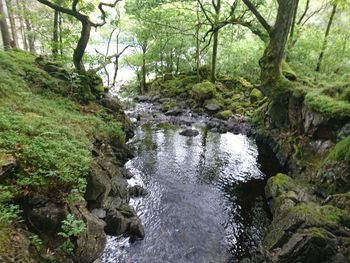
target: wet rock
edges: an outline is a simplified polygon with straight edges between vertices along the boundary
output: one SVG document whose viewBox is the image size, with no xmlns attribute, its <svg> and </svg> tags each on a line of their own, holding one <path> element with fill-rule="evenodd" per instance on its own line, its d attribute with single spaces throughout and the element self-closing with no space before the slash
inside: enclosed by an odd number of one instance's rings
<svg viewBox="0 0 350 263">
<path fill-rule="evenodd" d="M 349 123 L 345 125 L 339 130 L 341 131 L 339 131 L 337 136 L 338 140 L 341 140 L 346 138 L 350 136 L 350 123 Z"/>
<path fill-rule="evenodd" d="M 136 186 L 129 187 L 129 195 L 133 197 L 142 197 L 147 195 L 148 193 L 148 191 L 146 189 L 139 185 L 134 185 Z"/>
<path fill-rule="evenodd" d="M 206 104 L 205 107 L 205 109 L 211 113 L 215 113 L 219 111 L 221 108 L 219 105 L 212 103 L 208 104 Z"/>
<path fill-rule="evenodd" d="M 129 194 L 127 181 L 123 178 L 121 178 L 117 176 L 116 176 L 112 178 L 111 183 L 111 195 L 115 197 L 118 197 L 126 202 L 129 202 Z"/>
<path fill-rule="evenodd" d="M 144 96 L 139 96 L 135 97 L 135 100 L 139 102 L 146 102 L 151 100 L 150 97 Z"/>
<path fill-rule="evenodd" d="M 127 205 L 122 205 L 116 209 L 108 211 L 105 219 L 106 223 L 105 231 L 108 235 L 117 236 L 123 234 L 127 234 L 139 238 L 144 238 L 144 229 L 139 219 L 138 218 L 134 209 Z"/>
<path fill-rule="evenodd" d="M 6 154 L 2 155 L 0 153 L 0 178 L 10 172 L 16 167 L 17 163 L 15 157 L 11 155 Z"/>
<path fill-rule="evenodd" d="M 166 112 L 165 113 L 166 116 L 177 116 L 181 115 L 183 111 L 180 109 L 172 109 L 174 110 L 170 110 Z"/>
<path fill-rule="evenodd" d="M 133 178 L 134 175 L 132 173 L 129 169 L 123 168 L 121 170 L 122 174 L 125 179 L 129 179 Z"/>
<path fill-rule="evenodd" d="M 104 233 L 105 222 L 98 218 L 87 210 L 83 203 L 70 207 L 71 213 L 75 214 L 75 217 L 85 222 L 86 228 L 77 238 L 75 244 L 75 248 L 74 253 L 76 262 L 92 262 L 102 256 L 106 243 L 107 238 L 105 232 Z"/>
<path fill-rule="evenodd" d="M 180 135 L 188 137 L 195 137 L 199 135 L 199 131 L 195 129 L 187 129 L 182 131 L 181 130 Z"/>
</svg>

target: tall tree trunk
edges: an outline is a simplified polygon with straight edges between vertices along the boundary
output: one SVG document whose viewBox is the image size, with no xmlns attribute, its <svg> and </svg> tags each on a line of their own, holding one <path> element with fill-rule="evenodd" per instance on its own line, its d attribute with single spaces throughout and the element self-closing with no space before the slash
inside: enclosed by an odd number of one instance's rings
<svg viewBox="0 0 350 263">
<path fill-rule="evenodd" d="M 62 14 L 63 13 L 59 12 L 59 45 L 60 55 L 62 59 L 63 57 L 63 36 L 62 25 L 63 27 L 62 22 Z"/>
<path fill-rule="evenodd" d="M 142 71 L 141 88 L 141 94 L 144 94 L 146 90 L 146 73 L 147 75 L 146 66 L 146 59 L 147 45 L 147 41 L 144 41 L 142 44 L 141 49 L 142 47 Z"/>
<path fill-rule="evenodd" d="M 52 54 L 55 59 L 57 59 L 59 51 L 58 52 L 59 44 L 59 11 L 55 10 L 54 13 L 53 33 L 52 50 Z"/>
<path fill-rule="evenodd" d="M 8 13 L 10 22 L 12 38 L 13 42 L 11 43 L 13 44 L 12 46 L 13 48 L 17 48 L 19 47 L 17 33 L 16 24 L 15 19 L 13 15 L 13 1 L 11 0 L 6 0 L 6 2 L 8 9 Z"/>
<path fill-rule="evenodd" d="M 28 51 L 27 38 L 25 29 L 24 24 L 24 20 L 23 18 L 25 15 L 22 5 L 21 6 L 17 0 L 14 1 L 16 1 L 16 5 L 19 9 L 20 7 L 20 12 L 19 19 L 21 35 L 23 45 L 23 49 L 26 51 Z"/>
<path fill-rule="evenodd" d="M 196 17 L 197 17 L 196 24 L 195 38 L 196 42 L 196 67 L 197 81 L 199 84 L 200 80 L 200 43 L 199 36 L 200 28 L 199 11 L 199 5 L 197 0 Z"/>
<path fill-rule="evenodd" d="M 261 78 L 262 82 L 265 87 L 265 94 L 269 95 L 271 87 L 269 84 L 271 84 L 283 78 L 282 71 L 282 61 L 288 36 L 292 21 L 294 12 L 298 0 L 278 0 L 279 7 L 278 8 L 278 12 L 275 24 L 270 34 L 270 41 L 264 52 L 263 56 L 259 62 L 261 69 Z"/>
<path fill-rule="evenodd" d="M 217 0 L 217 2 L 212 1 L 213 6 L 214 6 L 215 13 L 214 26 L 213 24 L 214 29 L 213 38 L 212 59 L 211 68 L 211 82 L 214 83 L 215 83 L 216 79 L 216 73 L 217 57 L 218 49 L 219 33 L 219 29 L 215 29 L 215 28 L 219 22 L 220 16 L 221 4 L 221 0 Z"/>
<path fill-rule="evenodd" d="M 24 18 L 25 28 L 26 33 L 27 31 L 26 37 L 28 41 L 29 49 L 30 52 L 34 54 L 35 52 L 35 50 L 34 35 L 32 31 L 32 27 L 31 22 L 28 17 L 28 12 L 25 1 L 22 1 L 22 10 Z M 27 43 L 26 44 L 27 46 Z"/>
<path fill-rule="evenodd" d="M 215 83 L 216 79 L 216 70 L 217 58 L 218 46 L 219 30 L 216 30 L 213 35 L 213 44 L 212 57 L 211 74 L 211 82 L 214 83 Z"/>
<path fill-rule="evenodd" d="M 0 0 L 0 26 L 3 42 L 4 49 L 7 50 L 11 48 L 11 38 L 9 29 L 6 18 L 5 11 L 5 6 L 3 0 Z"/>
<path fill-rule="evenodd" d="M 297 18 L 297 14 L 299 2 L 299 0 L 295 0 L 297 1 L 295 8 L 291 25 L 290 33 L 286 55 L 286 62 L 289 62 L 290 58 L 289 51 L 291 50 L 292 44 L 294 37 L 296 23 Z"/>
<path fill-rule="evenodd" d="M 325 51 L 327 47 L 328 42 L 328 38 L 331 28 L 336 12 L 337 6 L 338 5 L 334 4 L 332 10 L 330 18 L 328 22 L 322 47 L 321 52 L 318 59 L 317 65 L 315 70 L 316 72 L 320 72 L 323 59 Z"/>
<path fill-rule="evenodd" d="M 85 73 L 85 67 L 82 60 L 90 37 L 91 27 L 91 26 L 90 22 L 86 19 L 86 20 L 81 21 L 82 27 L 81 34 L 78 42 L 73 54 L 73 62 L 77 70 L 82 73 Z"/>
</svg>

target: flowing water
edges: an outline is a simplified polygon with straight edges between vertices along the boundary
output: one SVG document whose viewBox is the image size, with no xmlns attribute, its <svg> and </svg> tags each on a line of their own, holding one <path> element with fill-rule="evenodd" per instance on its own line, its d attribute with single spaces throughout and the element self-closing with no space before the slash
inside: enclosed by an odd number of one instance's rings
<svg viewBox="0 0 350 263">
<path fill-rule="evenodd" d="M 150 193 L 145 197 L 132 199 L 131 203 L 136 209 L 145 228 L 145 239 L 131 242 L 127 237 L 110 237 L 101 261 L 106 262 L 141 263 L 174 262 L 185 263 L 234 262 L 244 257 L 248 257 L 254 253 L 261 241 L 263 233 L 269 222 L 263 191 L 266 180 L 266 176 L 260 169 L 258 162 L 258 151 L 254 141 L 243 135 L 211 133 L 202 128 L 198 128 L 200 134 L 196 137 L 184 137 L 178 133 L 182 130 L 178 127 L 169 125 L 143 125 L 137 129 L 136 134 L 130 143 L 135 150 L 136 156 L 125 165 L 134 173 L 134 178 L 129 180 L 129 184 L 142 184 Z"/>
</svg>

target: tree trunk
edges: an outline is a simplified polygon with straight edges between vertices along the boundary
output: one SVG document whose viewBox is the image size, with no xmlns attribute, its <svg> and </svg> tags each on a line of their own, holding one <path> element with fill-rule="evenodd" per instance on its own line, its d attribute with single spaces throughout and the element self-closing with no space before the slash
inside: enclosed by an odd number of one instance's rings
<svg viewBox="0 0 350 263">
<path fill-rule="evenodd" d="M 213 44 L 212 57 L 211 74 L 211 82 L 214 83 L 215 83 L 216 79 L 216 68 L 217 60 L 218 44 L 219 30 L 217 30 L 214 32 L 213 39 Z"/>
<path fill-rule="evenodd" d="M 334 18 L 336 12 L 337 6 L 338 5 L 334 4 L 332 10 L 331 14 L 327 27 L 325 34 L 325 35 L 321 51 L 317 64 L 315 71 L 318 72 L 320 72 L 321 67 L 325 51 L 327 47 L 328 42 L 328 38 L 331 28 Z"/>
<path fill-rule="evenodd" d="M 6 19 L 5 10 L 5 6 L 3 2 L 3 0 L 0 0 L 0 26 L 3 42 L 4 49 L 7 50 L 11 48 L 11 38 L 8 25 Z"/>
<path fill-rule="evenodd" d="M 62 14 L 63 13 L 59 12 L 59 45 L 60 55 L 62 59 L 63 57 L 63 40 L 62 25 Z"/>
<path fill-rule="evenodd" d="M 8 9 L 8 13 L 10 22 L 12 37 L 13 40 L 12 45 L 13 48 L 17 48 L 19 47 L 17 34 L 16 23 L 13 14 L 13 4 L 12 0 L 6 0 L 6 2 Z"/>
<path fill-rule="evenodd" d="M 25 30 L 23 17 L 25 16 L 25 13 L 23 9 L 23 6 L 19 4 L 20 3 L 16 0 L 15 0 L 16 2 L 17 7 L 20 8 L 20 12 L 19 19 L 21 35 L 23 45 L 23 49 L 26 51 L 28 51 L 27 38 Z"/>
<path fill-rule="evenodd" d="M 259 62 L 261 69 L 261 80 L 264 87 L 264 91 L 267 96 L 271 93 L 273 85 L 269 85 L 274 83 L 282 78 L 284 78 L 282 74 L 282 61 L 290 29 L 297 0 L 278 0 L 279 5 L 278 12 L 275 25 L 272 30 L 270 34 L 270 41 L 264 52 L 263 56 Z"/>
<path fill-rule="evenodd" d="M 197 81 L 199 84 L 200 80 L 200 42 L 199 38 L 200 26 L 199 9 L 199 4 L 197 0 L 196 13 L 196 29 L 195 33 L 196 43 L 196 67 Z"/>
<path fill-rule="evenodd" d="M 59 23 L 59 11 L 55 10 L 54 13 L 53 33 L 52 50 L 52 54 L 55 59 L 57 59 L 59 51 L 58 52 L 59 42 L 59 27 L 58 29 Z"/>
<path fill-rule="evenodd" d="M 146 90 L 146 59 L 147 45 L 147 41 L 144 41 L 142 44 L 142 67 L 141 72 L 142 70 L 141 88 L 141 94 L 144 94 Z"/>
<path fill-rule="evenodd" d="M 216 71 L 217 59 L 218 47 L 219 33 L 219 29 L 214 29 L 213 38 L 212 60 L 211 69 L 211 82 L 214 83 L 215 83 L 216 79 Z M 221 4 L 221 0 L 217 0 L 217 2 L 212 1 L 213 6 L 215 11 L 215 19 L 213 27 L 215 28 L 219 22 L 220 17 Z"/>
<path fill-rule="evenodd" d="M 27 12 L 26 4 L 24 0 L 22 3 L 22 9 L 24 18 L 25 28 L 28 34 L 27 35 L 28 42 L 29 46 L 29 51 L 34 54 L 35 54 L 35 40 L 34 35 L 32 31 L 32 27 L 31 22 L 28 17 Z"/>
<path fill-rule="evenodd" d="M 76 69 L 81 73 L 85 73 L 85 67 L 82 60 L 90 37 L 91 27 L 91 26 L 90 22 L 86 19 L 81 21 L 82 27 L 82 29 L 80 37 L 76 47 L 73 54 L 73 62 L 75 66 Z"/>
<path fill-rule="evenodd" d="M 290 33 L 286 55 L 286 62 L 289 62 L 290 58 L 289 51 L 291 50 L 292 46 L 292 44 L 294 37 L 297 16 L 297 13 L 299 4 L 299 0 L 295 0 L 297 1 L 295 8 L 291 25 Z"/>
</svg>

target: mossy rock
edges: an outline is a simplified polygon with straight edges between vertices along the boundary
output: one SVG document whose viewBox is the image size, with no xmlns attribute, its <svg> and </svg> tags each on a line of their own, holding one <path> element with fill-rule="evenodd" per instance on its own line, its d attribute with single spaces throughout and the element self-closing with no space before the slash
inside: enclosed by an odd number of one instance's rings
<svg viewBox="0 0 350 263">
<path fill-rule="evenodd" d="M 203 65 L 199 67 L 199 75 L 200 75 L 202 79 L 207 80 L 209 79 L 211 72 L 211 70 L 210 65 Z"/>
<path fill-rule="evenodd" d="M 257 102 L 263 99 L 264 97 L 263 93 L 259 90 L 259 89 L 255 88 L 251 91 L 250 96 L 250 102 L 253 103 Z"/>
<path fill-rule="evenodd" d="M 267 183 L 265 189 L 265 193 L 267 198 L 275 198 L 282 194 L 291 190 L 295 190 L 297 187 L 297 185 L 294 180 L 290 177 L 284 174 L 280 173 L 278 173 L 278 174 L 270 178 Z"/>
<path fill-rule="evenodd" d="M 215 117 L 219 119 L 226 120 L 228 120 L 233 114 L 231 110 L 223 110 L 225 111 L 221 111 L 215 114 Z"/>
<path fill-rule="evenodd" d="M 163 101 L 162 107 L 162 111 L 165 112 L 169 111 L 170 110 L 179 108 L 176 102 L 172 101 L 165 101 L 164 103 Z"/>
<path fill-rule="evenodd" d="M 332 150 L 331 150 L 326 159 L 327 160 L 342 161 L 346 161 L 350 163 L 350 137 L 347 137 L 336 144 Z"/>
<path fill-rule="evenodd" d="M 195 101 L 201 105 L 207 100 L 214 98 L 214 97 L 216 93 L 216 89 L 214 84 L 208 81 L 204 81 L 204 82 L 194 85 L 192 89 L 192 97 Z"/>
</svg>

